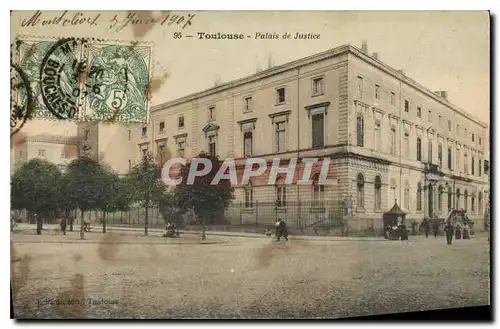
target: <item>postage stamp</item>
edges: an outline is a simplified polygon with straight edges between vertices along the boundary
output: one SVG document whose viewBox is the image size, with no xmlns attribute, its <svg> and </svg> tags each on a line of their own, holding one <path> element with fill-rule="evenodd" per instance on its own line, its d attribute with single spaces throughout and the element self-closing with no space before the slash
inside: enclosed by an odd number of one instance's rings
<svg viewBox="0 0 500 329">
<path fill-rule="evenodd" d="M 31 86 L 33 102 L 33 116 L 84 121 L 91 120 L 130 122 L 147 122 L 148 112 L 148 92 L 151 73 L 152 47 L 151 43 L 141 42 L 107 41 L 89 38 L 46 39 L 35 37 L 19 37 L 15 44 L 14 62 L 25 72 Z M 17 101 L 21 104 L 27 104 L 29 94 L 21 92 Z"/>
</svg>

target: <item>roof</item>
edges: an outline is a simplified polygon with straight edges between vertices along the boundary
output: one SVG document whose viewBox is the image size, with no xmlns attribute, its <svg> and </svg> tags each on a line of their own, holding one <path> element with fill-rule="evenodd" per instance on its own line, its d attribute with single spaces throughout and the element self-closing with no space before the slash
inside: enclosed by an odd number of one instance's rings
<svg viewBox="0 0 500 329">
<path fill-rule="evenodd" d="M 407 213 L 403 211 L 397 203 L 396 201 L 394 205 L 388 212 L 385 213 L 388 214 L 386 213 L 396 214 L 405 214 Z"/>
<path fill-rule="evenodd" d="M 38 134 L 34 135 L 28 136 L 24 138 L 19 142 L 38 142 L 47 143 L 60 144 L 77 145 L 77 136 L 65 136 L 61 135 L 45 134 Z"/>
<path fill-rule="evenodd" d="M 197 92 L 166 102 L 151 107 L 151 112 L 160 110 L 195 100 L 200 98 L 206 96 L 225 91 L 235 87 L 263 79 L 264 78 L 282 73 L 317 62 L 345 54 L 350 53 L 370 64 L 389 74 L 423 93 L 429 97 L 453 110 L 457 113 L 485 128 L 490 126 L 451 103 L 447 100 L 437 95 L 432 91 L 407 76 L 402 72 L 393 68 L 359 49 L 349 44 L 345 44 L 335 48 L 306 57 L 278 66 L 238 79 L 201 91 Z"/>
</svg>

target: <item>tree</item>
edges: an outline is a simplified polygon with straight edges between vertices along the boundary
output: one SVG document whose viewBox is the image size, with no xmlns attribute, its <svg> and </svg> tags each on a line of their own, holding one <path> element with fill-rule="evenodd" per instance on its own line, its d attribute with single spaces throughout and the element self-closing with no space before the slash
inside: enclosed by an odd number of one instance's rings
<svg viewBox="0 0 500 329">
<path fill-rule="evenodd" d="M 191 162 L 181 168 L 180 175 L 183 181 L 176 187 L 175 191 L 177 203 L 182 212 L 186 212 L 191 209 L 195 212 L 198 218 L 201 218 L 202 232 L 202 239 L 206 240 L 206 223 L 207 219 L 213 220 L 214 215 L 226 210 L 234 196 L 234 189 L 232 188 L 229 180 L 225 179 L 220 180 L 218 184 L 214 185 L 210 184 L 222 165 L 222 161 L 218 158 L 202 152 L 198 157 L 208 159 L 212 164 L 212 168 L 208 174 L 199 177 L 195 177 L 193 184 L 187 184 L 187 180 L 192 165 L 204 166 L 200 164 Z"/>
<path fill-rule="evenodd" d="M 87 157 L 81 157 L 72 161 L 68 166 L 66 174 L 67 178 L 67 192 L 66 197 L 70 200 L 67 202 L 76 204 L 80 210 L 81 218 L 80 238 L 84 239 L 84 212 L 92 210 L 99 210 L 106 207 L 113 192 L 113 188 L 110 184 L 110 174 L 108 170 L 95 161 Z"/>
<path fill-rule="evenodd" d="M 108 198 L 106 198 L 102 206 L 103 216 L 102 222 L 103 228 L 103 233 L 106 233 L 107 217 L 108 212 L 124 211 L 128 210 L 131 202 L 131 191 L 128 180 L 125 178 L 120 178 L 118 174 L 108 169 L 105 179 L 105 183 L 110 187 L 111 192 Z"/>
<path fill-rule="evenodd" d="M 155 163 L 151 155 L 147 155 L 142 158 L 141 162 L 134 166 L 128 174 L 127 179 L 132 189 L 132 200 L 140 204 L 145 210 L 145 225 L 144 229 L 146 237 L 148 234 L 148 211 L 150 207 L 158 204 L 163 195 L 164 189 L 164 185 L 160 182 L 161 172 L 160 166 Z"/>
<path fill-rule="evenodd" d="M 63 211 L 65 219 L 69 225 L 71 233 L 73 230 L 73 225 L 74 219 L 72 215 L 72 211 L 76 210 L 77 206 L 76 200 L 74 198 L 70 197 L 71 195 L 69 180 L 71 178 L 65 171 L 61 178 L 58 182 L 59 196 L 58 203 L 59 209 Z"/>
<path fill-rule="evenodd" d="M 12 209 L 26 209 L 27 211 L 35 214 L 37 219 L 37 234 L 41 234 L 44 217 L 51 212 L 56 210 L 58 207 L 59 194 L 58 183 L 62 176 L 60 170 L 53 164 L 41 159 L 33 159 L 22 165 L 13 175 L 11 181 L 11 205 Z"/>
</svg>

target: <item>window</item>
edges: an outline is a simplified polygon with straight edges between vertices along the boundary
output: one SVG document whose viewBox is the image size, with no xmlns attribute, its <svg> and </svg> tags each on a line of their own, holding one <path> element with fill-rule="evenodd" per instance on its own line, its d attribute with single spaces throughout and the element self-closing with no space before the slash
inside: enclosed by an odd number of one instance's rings
<svg viewBox="0 0 500 329">
<path fill-rule="evenodd" d="M 285 132 L 286 134 L 285 122 L 276 122 L 275 125 L 275 152 L 277 153 L 285 151 Z"/>
<path fill-rule="evenodd" d="M 362 116 L 360 114 L 357 118 L 356 131 L 357 129 L 357 146 L 359 146 L 363 147 L 364 145 L 364 121 Z"/>
<path fill-rule="evenodd" d="M 282 178 L 278 180 L 276 186 L 276 206 L 279 207 L 285 207 L 286 205 L 286 189 L 284 183 L 284 178 L 283 180 Z"/>
<path fill-rule="evenodd" d="M 476 134 L 472 133 L 472 142 L 475 142 L 475 135 Z"/>
<path fill-rule="evenodd" d="M 147 127 L 142 127 L 141 131 L 141 135 L 142 137 L 146 137 L 147 135 Z"/>
<path fill-rule="evenodd" d="M 409 112 L 409 102 L 410 101 L 406 100 L 404 102 L 404 108 L 405 112 Z"/>
<path fill-rule="evenodd" d="M 482 161 L 484 162 L 484 174 L 487 175 L 489 174 L 489 161 L 487 160 Z"/>
<path fill-rule="evenodd" d="M 404 134 L 404 145 L 403 149 L 404 155 L 405 158 L 409 158 L 409 134 L 410 133 L 406 132 Z"/>
<path fill-rule="evenodd" d="M 431 139 L 428 143 L 428 163 L 433 163 L 432 145 L 432 141 Z"/>
<path fill-rule="evenodd" d="M 468 156 L 466 152 L 464 155 L 464 173 L 467 174 L 468 174 Z"/>
<path fill-rule="evenodd" d="M 441 212 L 443 207 L 442 208 L 443 198 L 443 187 L 441 184 L 438 189 L 438 211 Z"/>
<path fill-rule="evenodd" d="M 475 159 L 473 155 L 471 158 L 471 174 L 474 175 L 475 175 Z"/>
<path fill-rule="evenodd" d="M 438 156 L 439 166 L 442 167 L 442 146 L 440 143 L 438 146 Z"/>
<path fill-rule="evenodd" d="M 482 143 L 482 139 L 483 138 L 479 137 L 479 145 L 483 144 Z"/>
<path fill-rule="evenodd" d="M 208 108 L 208 120 L 210 121 L 215 120 L 215 106 L 212 106 Z"/>
<path fill-rule="evenodd" d="M 380 146 L 381 138 L 380 133 L 381 135 L 381 125 L 380 120 L 376 120 L 375 122 L 374 137 L 374 145 L 375 150 L 380 151 Z"/>
<path fill-rule="evenodd" d="M 179 116 L 178 119 L 178 129 L 180 129 L 184 128 L 184 116 Z"/>
<path fill-rule="evenodd" d="M 244 146 L 243 144 L 244 150 L 244 157 L 251 157 L 253 153 L 253 132 L 251 131 L 248 131 L 244 132 Z"/>
<path fill-rule="evenodd" d="M 460 209 L 459 204 L 460 206 L 460 189 L 457 189 L 456 192 L 455 207 L 455 209 Z"/>
<path fill-rule="evenodd" d="M 182 157 L 184 157 L 185 151 L 185 140 L 179 140 L 176 142 L 177 146 L 177 156 Z"/>
<path fill-rule="evenodd" d="M 322 206 L 322 202 L 324 199 L 324 185 L 320 184 L 319 183 L 319 174 L 315 174 L 312 179 L 313 183 L 312 184 L 313 200 L 316 204 L 318 206 Z"/>
<path fill-rule="evenodd" d="M 448 131 L 451 132 L 452 128 L 452 124 L 450 120 L 448 120 Z"/>
<path fill-rule="evenodd" d="M 375 99 L 380 100 L 380 87 L 379 85 L 375 85 Z"/>
<path fill-rule="evenodd" d="M 145 157 L 148 155 L 148 148 L 143 148 L 142 150 L 141 148 L 142 154 L 142 156 Z"/>
<path fill-rule="evenodd" d="M 390 104 L 393 106 L 395 106 L 395 93 L 393 92 L 391 92 L 390 99 Z"/>
<path fill-rule="evenodd" d="M 85 141 L 89 141 L 90 135 L 90 130 L 85 130 L 84 135 L 84 139 Z"/>
<path fill-rule="evenodd" d="M 376 175 L 374 184 L 375 188 L 375 208 L 376 210 L 380 210 L 381 208 L 381 189 L 382 185 L 380 176 L 377 176 Z"/>
<path fill-rule="evenodd" d="M 253 191 L 251 182 L 249 181 L 247 186 L 246 186 L 244 190 L 245 196 L 245 208 L 249 209 L 253 208 Z"/>
<path fill-rule="evenodd" d="M 466 189 L 464 192 L 464 210 L 467 211 L 468 209 L 468 192 Z"/>
<path fill-rule="evenodd" d="M 131 141 L 131 131 L 129 128 L 128 133 L 128 141 Z"/>
<path fill-rule="evenodd" d="M 363 77 L 359 76 L 358 77 L 358 91 L 361 95 L 363 92 Z"/>
<path fill-rule="evenodd" d="M 420 106 L 417 106 L 417 117 L 420 118 L 421 118 L 422 112 L 421 114 L 422 110 Z"/>
<path fill-rule="evenodd" d="M 277 97 L 276 102 L 277 104 L 281 104 L 285 102 L 285 88 L 281 88 L 277 89 Z"/>
<path fill-rule="evenodd" d="M 320 114 L 316 114 L 312 115 L 312 147 L 314 148 L 323 147 L 324 145 L 324 114 L 322 113 L 318 113 Z"/>
<path fill-rule="evenodd" d="M 317 78 L 313 79 L 313 89 L 312 91 L 313 95 L 322 95 L 324 92 L 324 80 L 321 76 L 320 78 Z"/>
<path fill-rule="evenodd" d="M 38 152 L 38 157 L 45 157 L 46 153 L 44 149 L 39 149 Z"/>
<path fill-rule="evenodd" d="M 410 208 L 410 189 L 409 184 L 406 180 L 404 192 L 404 209 L 409 210 Z"/>
<path fill-rule="evenodd" d="M 421 211 L 422 209 L 422 188 L 421 183 L 418 183 L 417 188 L 417 211 Z"/>
<path fill-rule="evenodd" d="M 391 127 L 390 134 L 391 147 L 390 152 L 392 154 L 396 154 L 396 129 L 395 127 Z"/>
<path fill-rule="evenodd" d="M 159 127 L 159 131 L 160 133 L 164 132 L 165 126 L 165 122 L 160 122 Z"/>
<path fill-rule="evenodd" d="M 475 196 L 473 193 L 471 196 L 471 213 L 475 213 Z"/>
<path fill-rule="evenodd" d="M 480 215 L 482 215 L 483 209 L 483 196 L 482 192 L 479 192 L 478 199 L 478 210 Z"/>
<path fill-rule="evenodd" d="M 428 122 L 431 123 L 432 123 L 432 111 L 430 110 L 428 110 Z"/>
<path fill-rule="evenodd" d="M 360 208 L 364 208 L 364 185 L 365 183 L 363 175 L 360 172 L 357 176 L 357 207 Z"/>
<path fill-rule="evenodd" d="M 216 155 L 216 136 L 209 136 L 208 138 L 208 142 L 209 154 L 213 157 L 217 156 Z"/>
<path fill-rule="evenodd" d="M 253 104 L 252 97 L 247 97 L 243 100 L 245 100 L 245 105 L 244 103 L 245 109 L 244 107 L 244 112 L 249 112 L 253 111 Z"/>
<path fill-rule="evenodd" d="M 451 148 L 448 148 L 448 169 L 450 169 L 451 171 L 452 167 L 452 152 Z"/>
<path fill-rule="evenodd" d="M 165 148 L 165 144 L 161 144 L 159 145 L 158 146 L 158 153 L 160 157 L 160 164 L 163 164 L 166 159 Z"/>
<path fill-rule="evenodd" d="M 416 144 L 417 152 L 417 161 L 421 161 L 421 156 L 422 154 L 421 149 L 422 147 L 421 142 L 421 138 L 419 137 L 417 137 L 417 146 Z"/>
<path fill-rule="evenodd" d="M 482 172 L 481 159 L 479 159 L 478 162 L 478 175 L 480 176 L 482 175 L 481 170 Z"/>
<path fill-rule="evenodd" d="M 448 210 L 451 210 L 452 208 L 452 188 L 450 185 L 448 188 Z"/>
</svg>

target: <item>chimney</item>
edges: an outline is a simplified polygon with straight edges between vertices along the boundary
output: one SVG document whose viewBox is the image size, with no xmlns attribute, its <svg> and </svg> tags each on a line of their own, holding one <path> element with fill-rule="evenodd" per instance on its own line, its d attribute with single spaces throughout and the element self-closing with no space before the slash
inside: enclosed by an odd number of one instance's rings
<svg viewBox="0 0 500 329">
<path fill-rule="evenodd" d="M 448 100 L 448 99 L 447 95 L 448 97 L 447 91 L 439 90 L 441 91 L 434 91 L 435 94 L 442 98 L 446 100 Z"/>
<path fill-rule="evenodd" d="M 363 41 L 362 44 L 361 50 L 366 53 L 368 53 L 368 46 L 367 41 Z"/>
<path fill-rule="evenodd" d="M 372 56 L 373 56 L 374 59 L 379 60 L 379 57 L 377 52 L 374 52 Z"/>
</svg>

